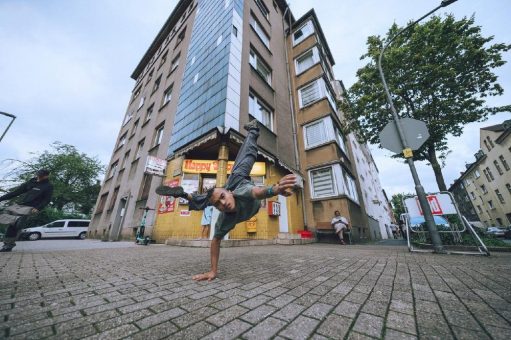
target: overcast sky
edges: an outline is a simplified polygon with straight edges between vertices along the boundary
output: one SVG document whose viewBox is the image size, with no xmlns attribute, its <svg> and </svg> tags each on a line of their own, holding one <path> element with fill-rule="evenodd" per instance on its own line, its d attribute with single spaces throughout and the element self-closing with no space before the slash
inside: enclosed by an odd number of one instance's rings
<svg viewBox="0 0 511 340">
<path fill-rule="evenodd" d="M 16 115 L 17 119 L 0 144 L 0 179 L 5 172 L 6 159 L 26 160 L 33 153 L 49 149 L 50 144 L 57 141 L 76 146 L 80 151 L 99 158 L 104 164 L 108 163 L 134 84 L 131 74 L 176 4 L 177 0 L 0 0 L 0 110 Z M 366 38 L 370 35 L 384 35 L 391 24 L 395 22 L 402 26 L 412 19 L 418 18 L 438 5 L 441 0 L 416 0 L 412 1 L 392 0 L 289 0 L 291 9 L 296 19 L 314 7 L 336 62 L 334 69 L 336 78 L 342 80 L 348 88 L 356 81 L 356 71 L 365 64 L 358 59 L 366 50 Z M 481 25 L 484 36 L 495 35 L 494 42 L 511 43 L 511 31 L 508 23 L 511 10 L 511 0 L 460 0 L 447 8 L 439 10 L 437 14 L 452 13 L 458 18 L 475 14 L 476 24 Z M 510 113 L 501 113 L 482 123 L 474 123 L 466 126 L 464 136 L 449 139 L 451 150 L 444 172 L 447 185 L 452 183 L 479 148 L 479 128 L 499 123 L 511 117 Z M 389 157 L 390 153 L 379 149 L 375 145 L 373 152 L 380 174 L 382 185 L 389 195 L 400 192 L 414 192 L 414 186 L 407 166 Z M 511 104 L 511 63 L 496 71 L 505 92 L 503 96 L 491 99 L 491 105 Z M 418 164 L 418 172 L 426 191 L 436 191 L 437 187 L 432 170 L 424 164 Z M 0 115 L 0 135 L 9 121 Z M 504 55 L 506 61 L 511 61 L 511 52 Z"/>
</svg>

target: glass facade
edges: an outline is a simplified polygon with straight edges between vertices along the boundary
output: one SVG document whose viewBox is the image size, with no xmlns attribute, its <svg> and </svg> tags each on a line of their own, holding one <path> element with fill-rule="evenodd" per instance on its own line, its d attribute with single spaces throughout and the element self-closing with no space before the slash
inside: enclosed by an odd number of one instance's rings
<svg viewBox="0 0 511 340">
<path fill-rule="evenodd" d="M 223 126 L 239 129 L 240 82 L 243 0 L 228 1 L 224 0 L 198 0 L 196 16 L 194 22 L 187 54 L 186 64 L 168 153 L 170 157 L 176 150 L 218 126 Z"/>
</svg>

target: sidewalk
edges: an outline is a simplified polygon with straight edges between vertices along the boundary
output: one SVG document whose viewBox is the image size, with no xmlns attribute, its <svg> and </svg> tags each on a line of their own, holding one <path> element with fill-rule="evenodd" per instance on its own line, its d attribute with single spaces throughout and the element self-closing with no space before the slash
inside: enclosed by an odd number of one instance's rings
<svg viewBox="0 0 511 340">
<path fill-rule="evenodd" d="M 259 246 L 221 249 L 219 279 L 209 283 L 196 283 L 189 278 L 194 274 L 208 270 L 210 249 L 156 245 L 126 248 L 44 252 L 30 249 L 0 254 L 0 338 L 17 339 L 116 339 L 123 338 L 148 340 L 166 337 L 173 339 L 270 339 L 434 339 L 511 339 L 511 253 L 497 253 L 490 257 L 420 254 L 408 253 L 406 247 L 378 246 L 345 246 L 325 244 L 314 244 L 302 246 Z"/>
</svg>

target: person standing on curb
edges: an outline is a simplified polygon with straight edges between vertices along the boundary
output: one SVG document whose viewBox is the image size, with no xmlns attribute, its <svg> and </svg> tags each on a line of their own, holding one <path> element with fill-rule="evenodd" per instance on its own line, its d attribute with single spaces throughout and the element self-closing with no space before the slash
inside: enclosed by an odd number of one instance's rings
<svg viewBox="0 0 511 340">
<path fill-rule="evenodd" d="M 49 171 L 45 169 L 37 170 L 36 177 L 29 180 L 10 192 L 0 197 L 0 202 L 23 195 L 19 200 L 19 204 L 15 203 L 5 207 L 0 215 L 0 224 L 8 225 L 4 240 L 4 244 L 0 252 L 10 252 L 16 246 L 15 242 L 23 226 L 24 222 L 29 215 L 36 214 L 46 206 L 50 202 L 53 191 L 53 186 L 49 181 Z"/>
<path fill-rule="evenodd" d="M 203 215 L 201 221 L 202 230 L 201 233 L 201 239 L 209 239 L 210 231 L 211 219 L 212 221 L 213 206 L 208 206 L 203 210 Z"/>
</svg>

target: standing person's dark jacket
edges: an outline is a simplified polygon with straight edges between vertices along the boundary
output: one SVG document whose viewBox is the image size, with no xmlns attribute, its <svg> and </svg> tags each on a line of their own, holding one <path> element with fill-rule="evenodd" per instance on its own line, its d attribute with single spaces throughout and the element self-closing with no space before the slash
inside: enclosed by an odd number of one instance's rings
<svg viewBox="0 0 511 340">
<path fill-rule="evenodd" d="M 0 197 L 0 201 L 3 201 L 24 194 L 19 200 L 18 204 L 32 207 L 38 210 L 43 209 L 50 201 L 52 196 L 53 190 L 53 186 L 47 178 L 39 182 L 38 183 L 37 178 L 32 178 L 12 191 Z"/>
</svg>

